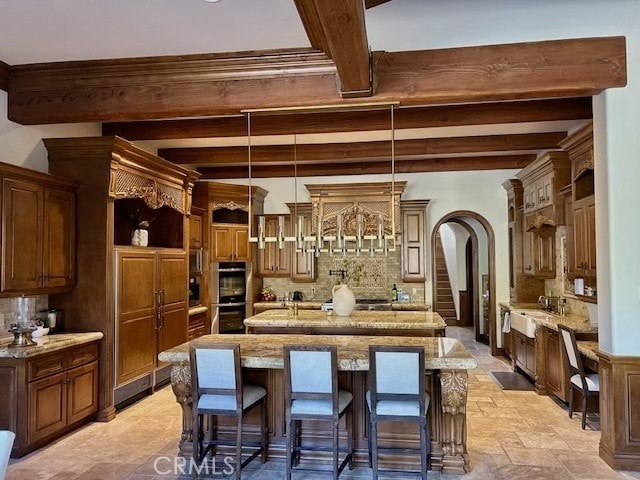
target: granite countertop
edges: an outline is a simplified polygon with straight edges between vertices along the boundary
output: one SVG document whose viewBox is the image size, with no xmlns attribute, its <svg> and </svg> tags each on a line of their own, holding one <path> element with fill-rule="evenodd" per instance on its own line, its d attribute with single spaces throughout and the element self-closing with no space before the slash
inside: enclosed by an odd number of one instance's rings
<svg viewBox="0 0 640 480">
<path fill-rule="evenodd" d="M 190 307 L 188 313 L 190 316 L 202 313 L 205 313 L 208 309 L 209 308 L 203 305 L 197 305 L 199 306 Z"/>
<path fill-rule="evenodd" d="M 586 357 L 594 361 L 599 362 L 598 357 L 596 353 L 599 349 L 599 345 L 597 341 L 577 341 L 577 347 L 580 353 Z"/>
<path fill-rule="evenodd" d="M 411 311 L 353 311 L 349 317 L 343 317 L 333 314 L 328 316 L 326 312 L 313 310 L 299 310 L 296 316 L 289 310 L 269 310 L 247 318 L 243 323 L 248 327 L 263 327 L 267 326 L 274 327 L 325 327 L 399 329 L 444 329 L 447 325 L 437 312 Z"/>
<path fill-rule="evenodd" d="M 509 302 L 498 302 L 499 307 L 503 307 L 508 310 L 523 309 L 536 310 L 541 311 L 540 305 L 536 302 L 530 303 L 519 303 L 513 304 Z"/>
<path fill-rule="evenodd" d="M 160 353 L 158 357 L 161 361 L 173 363 L 189 363 L 189 345 L 223 344 L 240 344 L 242 366 L 246 368 L 260 368 L 283 369 L 283 345 L 336 345 L 338 350 L 338 369 L 345 371 L 367 371 L 369 367 L 368 354 L 369 345 L 425 346 L 425 367 L 430 370 L 439 369 L 473 369 L 477 367 L 477 361 L 458 339 L 443 337 L 410 337 L 376 336 L 326 335 L 279 335 L 224 334 L 220 335 L 207 335 Z"/>
<path fill-rule="evenodd" d="M 534 322 L 538 325 L 540 325 L 556 331 L 558 330 L 558 324 L 561 324 L 573 329 L 578 333 L 597 333 L 598 329 L 598 325 L 591 325 L 588 318 L 571 314 L 568 314 L 562 317 L 560 315 L 549 313 L 544 317 L 535 317 Z M 525 312 L 529 311 L 525 309 L 517 309 L 517 311 L 521 311 Z M 539 309 L 535 310 L 529 310 L 538 313 L 542 311 Z"/>
<path fill-rule="evenodd" d="M 35 338 L 36 345 L 25 347 L 7 347 L 11 343 L 12 339 L 6 339 L 0 342 L 0 358 L 28 358 L 53 352 L 70 347 L 76 346 L 99 340 L 103 338 L 103 333 L 99 332 L 88 332 L 84 333 L 65 333 L 46 335 L 43 337 Z"/>
<path fill-rule="evenodd" d="M 396 311 L 431 311 L 431 305 L 422 303 L 400 302 L 390 302 L 392 310 Z M 254 309 L 267 310 L 287 309 L 290 304 L 291 306 L 294 302 L 271 301 L 269 302 L 253 302 Z M 298 310 L 321 310 L 321 305 L 326 302 L 314 301 L 298 301 Z"/>
</svg>

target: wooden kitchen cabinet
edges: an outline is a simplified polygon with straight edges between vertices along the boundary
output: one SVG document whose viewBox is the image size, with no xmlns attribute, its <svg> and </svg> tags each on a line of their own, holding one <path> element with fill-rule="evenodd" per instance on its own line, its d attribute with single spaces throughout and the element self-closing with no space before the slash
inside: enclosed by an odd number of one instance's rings
<svg viewBox="0 0 640 480">
<path fill-rule="evenodd" d="M 12 457 L 19 457 L 70 431 L 91 418 L 98 410 L 98 342 L 94 341 L 64 348 L 52 352 L 25 358 L 0 358 L 0 390 L 5 393 L 0 411 L 0 429 L 9 429 L 17 433 L 12 452 Z"/>
<path fill-rule="evenodd" d="M 596 277 L 596 248 L 595 203 L 595 195 L 591 195 L 573 202 L 573 228 L 572 243 L 569 250 L 573 257 L 570 263 L 570 273 L 577 277 Z"/>
<path fill-rule="evenodd" d="M 156 355 L 160 352 L 187 341 L 188 317 L 188 298 L 185 280 L 187 273 L 187 265 L 184 251 L 178 252 L 131 249 L 118 249 L 116 253 L 118 269 L 116 277 L 118 281 L 117 289 L 118 297 L 116 317 L 118 334 L 115 348 L 118 368 L 116 374 L 115 383 L 117 387 L 143 375 L 152 372 L 159 366 Z"/>
<path fill-rule="evenodd" d="M 257 249 L 257 275 L 263 277 L 288 277 L 291 272 L 291 266 L 292 244 L 286 241 L 283 249 L 279 248 L 277 243 L 273 242 L 267 242 L 264 249 Z M 279 215 L 265 215 L 265 237 L 277 237 L 279 226 Z M 284 218 L 284 236 L 291 236 L 291 223 L 288 217 Z"/>
<path fill-rule="evenodd" d="M 529 376 L 534 379 L 536 366 L 535 361 L 535 340 L 528 337 L 516 330 L 512 329 L 511 331 L 512 339 L 512 346 L 515 364 Z"/>
<path fill-rule="evenodd" d="M 75 240 L 76 212 L 75 183 L 61 178 L 0 163 L 0 175 L 2 175 L 2 236 L 5 242 L 3 250 L 1 273 L 2 296 L 21 294 L 44 294 L 70 290 L 75 284 Z"/>
<path fill-rule="evenodd" d="M 429 202 L 428 200 L 421 201 L 418 200 L 414 201 L 400 201 L 402 220 L 402 280 L 407 283 L 416 282 L 424 282 L 426 278 L 426 222 L 426 208 Z"/>
<path fill-rule="evenodd" d="M 70 291 L 49 296 L 49 307 L 64 310 L 63 328 L 67 331 L 100 331 L 104 336 L 100 357 L 101 369 L 98 388 L 99 420 L 108 421 L 115 417 L 116 406 L 140 394 L 149 393 L 170 379 L 170 367 L 157 364 L 156 354 L 163 346 L 185 341 L 187 336 L 189 217 L 191 210 L 191 195 L 198 173 L 167 161 L 116 136 L 43 139 L 48 152 L 49 172 L 72 179 L 80 185 L 77 191 L 77 256 L 84 261 L 77 263 L 77 278 L 83 279 Z M 149 247 L 131 246 L 131 226 L 127 220 L 137 212 L 146 220 L 152 220 L 149 226 Z M 170 254 L 175 260 L 164 274 L 171 277 L 171 286 L 160 287 L 159 254 Z M 159 302 L 157 291 L 165 289 L 165 303 Z M 158 303 L 164 308 L 164 318 L 157 318 Z M 164 321 L 164 332 L 158 328 L 158 320 Z M 126 262 L 119 256 L 126 252 Z M 182 313 L 177 305 L 184 303 Z"/>
<path fill-rule="evenodd" d="M 533 251 L 535 254 L 534 263 L 534 276 L 542 278 L 555 278 L 556 269 L 555 248 L 555 228 L 544 227 L 534 232 L 533 239 Z"/>
<path fill-rule="evenodd" d="M 544 349 L 545 353 L 544 364 L 544 371 L 546 379 L 546 388 L 547 392 L 554 395 L 564 402 L 568 402 L 568 386 L 569 378 L 568 371 L 564 357 L 564 353 L 562 349 L 561 340 L 558 332 L 547 328 L 543 328 L 543 340 L 545 343 Z"/>
<path fill-rule="evenodd" d="M 317 260 L 314 252 L 298 252 L 292 245 L 291 252 L 291 278 L 293 282 L 315 282 L 317 271 L 316 266 Z M 312 232 L 312 206 L 310 202 L 305 202 L 296 204 L 290 203 L 286 203 L 291 213 L 290 220 L 292 225 L 298 225 L 296 216 L 303 218 L 303 227 L 305 232 Z"/>
<path fill-rule="evenodd" d="M 202 248 L 202 233 L 203 219 L 202 215 L 192 214 L 189 218 L 189 247 L 193 249 Z"/>
<path fill-rule="evenodd" d="M 217 262 L 224 261 L 250 261 L 251 257 L 250 253 L 248 225 L 218 224 L 213 224 L 211 228 L 211 261 Z"/>
<path fill-rule="evenodd" d="M 206 319 L 206 313 L 198 313 L 198 314 L 189 315 L 188 341 L 194 340 L 195 339 L 206 334 L 206 329 L 205 325 Z"/>
<path fill-rule="evenodd" d="M 532 276 L 535 275 L 534 262 L 535 257 L 534 250 L 534 236 L 533 232 L 529 231 L 524 231 L 522 235 L 522 246 L 523 266 L 524 274 Z"/>
</svg>

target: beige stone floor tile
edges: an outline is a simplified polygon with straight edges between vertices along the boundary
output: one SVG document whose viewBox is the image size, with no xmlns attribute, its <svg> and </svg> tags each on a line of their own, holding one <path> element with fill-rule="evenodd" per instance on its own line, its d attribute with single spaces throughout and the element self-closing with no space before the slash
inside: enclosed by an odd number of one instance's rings
<svg viewBox="0 0 640 480">
<path fill-rule="evenodd" d="M 489 479 L 494 480 L 574 480 L 572 476 L 562 467 L 533 466 L 517 465 L 501 465 L 491 470 Z"/>
<path fill-rule="evenodd" d="M 619 480 L 625 478 L 619 473 L 612 469 L 596 455 L 592 455 L 575 452 L 568 454 L 557 454 L 556 457 L 561 464 L 576 478 L 583 480 Z"/>
<path fill-rule="evenodd" d="M 136 464 L 103 462 L 95 464 L 95 465 L 79 475 L 75 480 L 123 480 L 129 476 L 139 466 Z"/>
<path fill-rule="evenodd" d="M 568 449 L 569 447 L 563 439 L 551 433 L 521 432 L 517 432 L 517 433 L 525 448 L 542 449 Z"/>
<path fill-rule="evenodd" d="M 552 452 L 546 449 L 532 449 L 513 447 L 504 445 L 504 450 L 513 464 L 520 465 L 543 466 L 561 467 L 562 465 L 554 455 Z"/>
</svg>

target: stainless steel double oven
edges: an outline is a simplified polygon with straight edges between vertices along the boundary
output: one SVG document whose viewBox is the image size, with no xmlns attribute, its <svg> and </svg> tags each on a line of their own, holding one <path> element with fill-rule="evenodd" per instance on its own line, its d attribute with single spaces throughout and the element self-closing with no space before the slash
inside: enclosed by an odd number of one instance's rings
<svg viewBox="0 0 640 480">
<path fill-rule="evenodd" d="M 212 297 L 211 302 L 212 324 L 212 333 L 244 333 L 244 319 L 249 315 L 248 282 L 251 276 L 251 263 L 241 262 L 221 262 L 212 264 L 211 273 L 211 287 Z"/>
</svg>

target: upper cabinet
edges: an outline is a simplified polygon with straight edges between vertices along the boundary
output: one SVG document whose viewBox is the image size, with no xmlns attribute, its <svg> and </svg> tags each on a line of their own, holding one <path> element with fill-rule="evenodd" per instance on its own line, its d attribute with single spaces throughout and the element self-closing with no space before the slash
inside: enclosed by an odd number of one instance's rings
<svg viewBox="0 0 640 480">
<path fill-rule="evenodd" d="M 291 248 L 291 279 L 295 282 L 315 282 L 317 271 L 316 264 L 316 256 L 313 251 L 299 252 L 295 248 Z M 290 211 L 291 225 L 298 225 L 298 218 L 302 217 L 304 231 L 311 232 L 313 228 L 312 223 L 312 208 L 311 203 L 286 203 Z"/>
<path fill-rule="evenodd" d="M 203 245 L 202 238 L 203 217 L 205 213 L 204 209 L 192 206 L 191 212 L 191 216 L 189 218 L 189 248 L 195 249 L 202 248 Z"/>
<path fill-rule="evenodd" d="M 264 277 L 286 277 L 290 275 L 292 243 L 286 241 L 282 248 L 275 242 L 266 242 L 264 249 L 257 249 L 257 275 Z M 291 236 L 291 224 L 288 213 L 287 215 L 265 215 L 265 237 L 276 237 L 280 228 L 279 223 L 281 217 L 283 222 L 282 228 L 285 236 Z"/>
<path fill-rule="evenodd" d="M 194 205 L 204 210 L 203 221 L 203 234 L 207 234 L 208 238 L 202 238 L 202 246 L 210 251 L 210 261 L 214 262 L 235 261 L 251 261 L 253 257 L 251 248 L 249 244 L 249 190 L 247 186 L 221 183 L 217 182 L 196 182 L 194 189 L 193 200 Z M 253 186 L 251 193 L 251 215 L 261 215 L 263 211 L 263 204 L 267 191 L 259 187 Z"/>
<path fill-rule="evenodd" d="M 10 165 L 0 163 L 0 174 L 2 178 L 2 238 L 4 242 L 1 271 L 1 285 L 2 295 L 53 293 L 71 290 L 75 283 L 75 271 L 76 183 L 57 176 L 49 175 Z"/>
<path fill-rule="evenodd" d="M 555 226 L 564 224 L 564 203 L 560 190 L 570 183 L 570 163 L 567 153 L 562 151 L 552 151 L 543 155 L 522 170 L 516 175 L 521 181 L 524 194 L 524 230 L 530 230 L 544 226 Z"/>
<path fill-rule="evenodd" d="M 426 278 L 426 208 L 429 202 L 428 200 L 416 200 L 412 201 L 401 201 L 400 204 L 402 220 L 402 240 L 401 244 L 402 252 L 402 278 L 403 282 L 424 282 Z"/>
<path fill-rule="evenodd" d="M 571 199 L 573 219 L 568 232 L 568 257 L 569 277 L 583 277 L 588 279 L 587 284 L 595 284 L 596 272 L 596 232 L 593 140 L 593 126 L 590 122 L 567 138 L 561 145 L 567 152 L 571 163 Z"/>
</svg>

